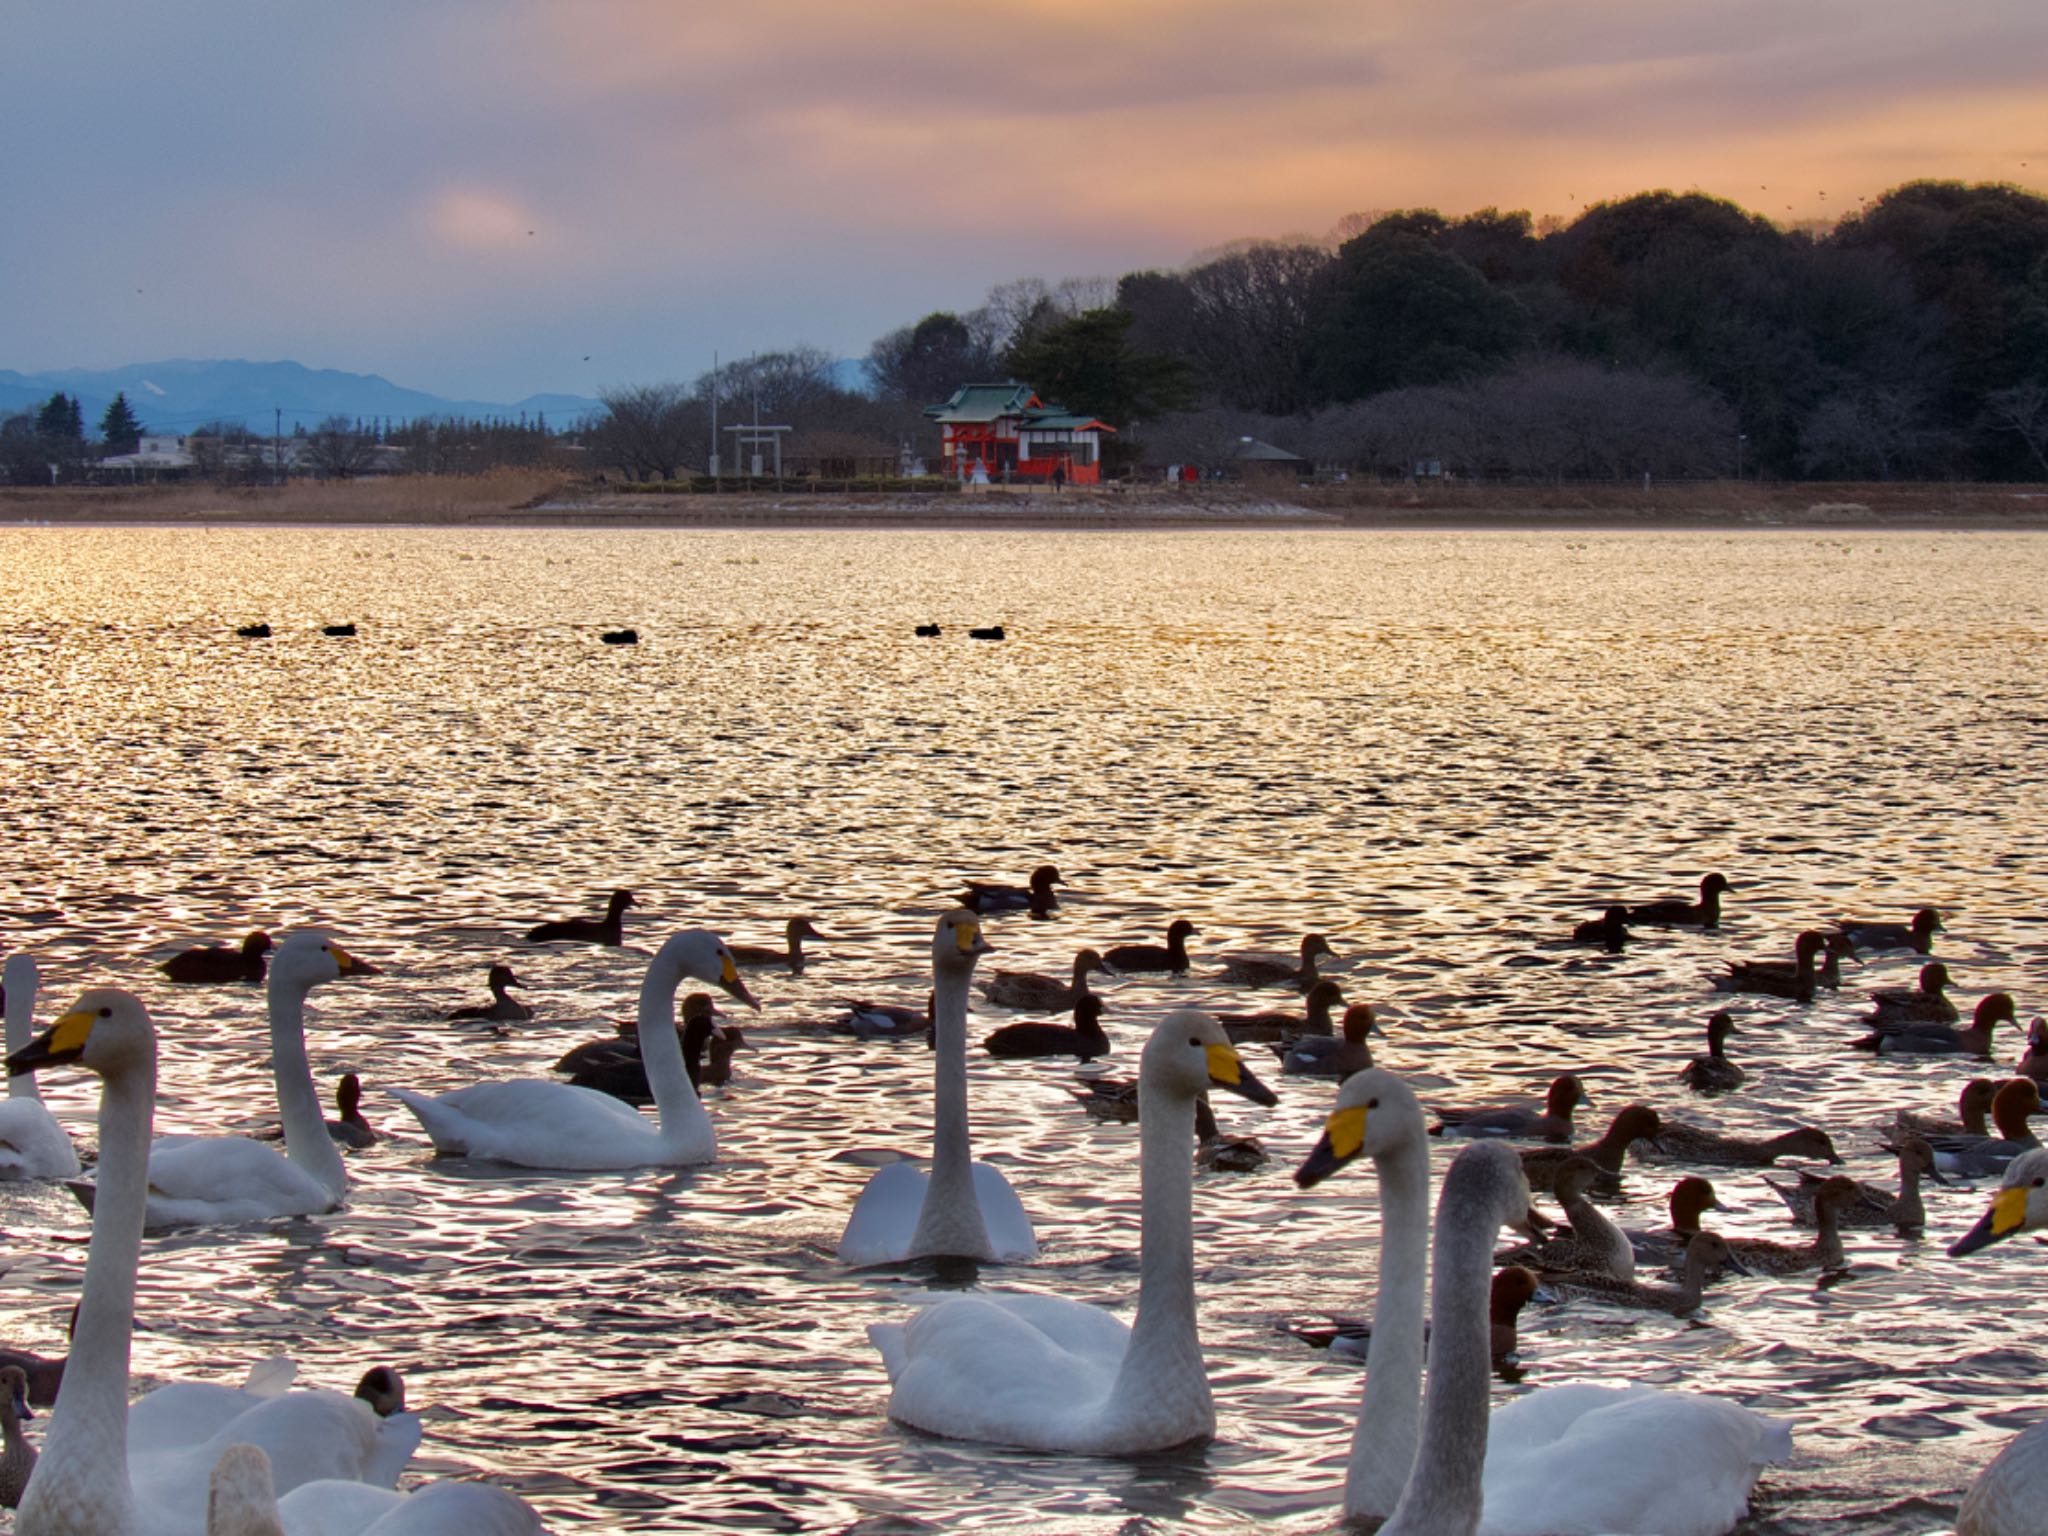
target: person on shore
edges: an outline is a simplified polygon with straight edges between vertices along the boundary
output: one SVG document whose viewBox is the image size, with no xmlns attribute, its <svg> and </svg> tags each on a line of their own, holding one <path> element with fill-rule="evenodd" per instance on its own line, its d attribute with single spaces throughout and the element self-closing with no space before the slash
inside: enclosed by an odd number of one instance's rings
<svg viewBox="0 0 2048 1536">
<path fill-rule="evenodd" d="M 1066 477 L 1064 463 L 1056 463 L 1051 474 L 1051 484 L 1053 492 L 1057 494 L 1062 491 Z"/>
</svg>

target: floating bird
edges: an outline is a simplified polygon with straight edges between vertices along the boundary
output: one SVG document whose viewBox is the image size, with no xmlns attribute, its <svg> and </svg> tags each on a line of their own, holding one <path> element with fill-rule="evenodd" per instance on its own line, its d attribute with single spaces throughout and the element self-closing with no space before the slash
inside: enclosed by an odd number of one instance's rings
<svg viewBox="0 0 2048 1536">
<path fill-rule="evenodd" d="M 1902 1138 L 1942 1135 L 1989 1136 L 1991 1131 L 1987 1119 L 1998 1085 L 1988 1078 L 1974 1078 L 1964 1085 L 1958 1097 L 1958 1119 L 1952 1120 L 1904 1109 L 1894 1111 L 1893 1134 Z"/>
<path fill-rule="evenodd" d="M 1521 1265 L 1510 1265 L 1495 1272 L 1489 1291 L 1490 1346 L 1495 1368 L 1512 1363 L 1519 1350 L 1518 1318 L 1526 1303 L 1542 1295 L 1536 1273 Z M 1332 1318 L 1322 1323 L 1289 1323 L 1284 1331 L 1315 1348 L 1328 1348 L 1333 1355 L 1362 1360 L 1368 1360 L 1373 1324 L 1359 1318 Z"/>
<path fill-rule="evenodd" d="M 1817 1269 L 1832 1273 L 1848 1266 L 1840 1235 L 1842 1213 L 1861 1199 L 1861 1185 L 1847 1176 L 1833 1175 L 1819 1181 L 1813 1191 L 1813 1211 L 1818 1234 L 1811 1243 L 1795 1244 L 1764 1238 L 1727 1238 L 1728 1246 L 1746 1270 L 1759 1274 L 1782 1275 Z"/>
<path fill-rule="evenodd" d="M 1974 1178 L 1999 1173 L 2018 1155 L 2041 1146 L 2028 1124 L 2029 1117 L 2042 1109 L 2039 1087 L 2032 1078 L 2016 1078 L 2000 1086 L 1994 1096 L 1991 1114 L 1995 1134 L 1991 1136 L 1929 1136 L 1922 1138 L 1932 1149 L 1937 1169 L 1944 1173 Z"/>
<path fill-rule="evenodd" d="M 1037 973 L 999 971 L 987 980 L 977 984 L 979 992 L 992 1003 L 1001 1007 L 1056 1011 L 1072 1009 L 1089 990 L 1086 977 L 1093 972 L 1113 974 L 1100 953 L 1093 949 L 1083 949 L 1076 955 L 1070 985 Z"/>
<path fill-rule="evenodd" d="M 272 627 L 266 622 L 259 622 L 238 627 L 235 632 L 238 637 L 245 638 L 270 638 L 272 634 Z"/>
<path fill-rule="evenodd" d="M 1734 888 L 1722 874 L 1710 873 L 1701 879 L 1699 900 L 1695 903 L 1681 898 L 1666 898 L 1629 907 L 1626 920 L 1630 923 L 1653 926 L 1696 926 L 1709 929 L 1719 926 L 1721 896 Z"/>
<path fill-rule="evenodd" d="M 1924 955 L 1931 953 L 1933 935 L 1944 930 L 1939 914 L 1934 908 L 1921 908 L 1908 924 L 1873 921 L 1842 921 L 1836 928 L 1858 949 L 1909 949 Z"/>
<path fill-rule="evenodd" d="M 1656 1141 L 1661 1129 L 1661 1122 L 1655 1110 L 1643 1104 L 1629 1104 L 1617 1113 L 1600 1140 L 1579 1148 L 1549 1147 L 1522 1149 L 1520 1155 L 1524 1173 L 1533 1189 L 1549 1192 L 1553 1187 L 1557 1171 L 1574 1155 L 1585 1156 L 1597 1163 L 1611 1180 L 1617 1178 L 1630 1145 L 1637 1140 Z"/>
<path fill-rule="evenodd" d="M 1873 1010 L 1866 1020 L 1883 1032 L 1899 1026 L 1938 1025 L 1954 1024 L 1960 1016 L 1956 1004 L 1944 994 L 1951 978 L 1945 965 L 1937 960 L 1921 966 L 1916 987 L 1878 989 L 1870 994 Z"/>
<path fill-rule="evenodd" d="M 746 968 L 771 967 L 785 968 L 793 975 L 803 975 L 806 961 L 801 944 L 806 937 L 823 943 L 826 937 L 816 929 L 809 917 L 799 916 L 788 919 L 785 925 L 785 948 L 737 945 L 730 947 L 737 963 Z"/>
<path fill-rule="evenodd" d="M 1360 1003 L 1347 1008 L 1342 1025 L 1341 1037 L 1303 1034 L 1286 1043 L 1274 1043 L 1271 1047 L 1281 1058 L 1283 1074 L 1333 1077 L 1343 1080 L 1374 1065 L 1367 1036 L 1378 1029 L 1375 1012 L 1370 1005 Z"/>
<path fill-rule="evenodd" d="M 625 910 L 636 905 L 632 892 L 621 889 L 611 893 L 603 919 L 578 918 L 540 923 L 525 934 L 527 942 L 587 941 L 607 946 L 619 946 L 622 942 L 622 923 Z"/>
<path fill-rule="evenodd" d="M 1533 1138 L 1558 1143 L 1570 1141 L 1573 1113 L 1579 1105 L 1592 1106 L 1578 1076 L 1566 1073 L 1551 1081 L 1542 1111 L 1523 1105 L 1487 1108 L 1455 1108 L 1439 1111 L 1437 1123 L 1429 1128 L 1432 1135 Z"/>
<path fill-rule="evenodd" d="M 985 641 L 1002 641 L 1007 638 L 1003 627 L 999 624 L 994 626 L 979 628 L 970 628 L 969 633 L 970 638 Z"/>
<path fill-rule="evenodd" d="M 1178 975 L 1186 973 L 1191 967 L 1185 940 L 1200 933 L 1189 920 L 1180 917 L 1169 925 L 1164 946 L 1137 944 L 1117 945 L 1104 953 L 1104 959 L 1115 973 L 1149 972 L 1167 972 Z"/>
<path fill-rule="evenodd" d="M 328 637 L 337 638 L 354 637 L 357 633 L 357 626 L 352 623 L 342 623 L 323 627 L 322 634 Z"/>
<path fill-rule="evenodd" d="M 1631 936 L 1628 926 L 1629 910 L 1625 905 L 1613 905 L 1606 908 L 1602 918 L 1578 923 L 1573 929 L 1572 941 L 1576 943 L 1598 943 L 1612 953 L 1620 953 Z"/>
<path fill-rule="evenodd" d="M 445 1016 L 449 1020 L 524 1021 L 532 1019 L 533 1013 L 529 1006 L 508 995 L 508 988 L 525 986 L 507 964 L 492 964 L 487 975 L 487 983 L 493 999 L 492 1003 L 465 1006 L 451 1011 Z"/>
<path fill-rule="evenodd" d="M 1666 1201 L 1671 1225 L 1662 1229 L 1624 1228 L 1639 1264 L 1666 1266 L 1682 1261 L 1685 1247 L 1700 1230 L 1705 1212 L 1723 1210 L 1711 1181 L 1701 1176 L 1689 1176 L 1675 1182 Z"/>
<path fill-rule="evenodd" d="M 1704 1231 L 1695 1235 L 1686 1245 L 1677 1287 L 1632 1280 L 1618 1280 L 1607 1274 L 1583 1271 L 1566 1274 L 1538 1271 L 1543 1285 L 1563 1299 L 1581 1299 L 1634 1309 L 1662 1311 L 1678 1317 L 1688 1316 L 1701 1308 L 1705 1284 L 1725 1269 L 1746 1272 L 1745 1264 L 1735 1258 L 1726 1240 L 1716 1233 Z"/>
<path fill-rule="evenodd" d="M 915 625 L 914 633 L 917 637 L 926 638 L 937 638 L 942 634 L 941 626 L 935 623 Z"/>
<path fill-rule="evenodd" d="M 1044 915 L 1060 905 L 1052 886 L 1065 883 L 1058 869 L 1050 864 L 1043 864 L 1033 871 L 1027 885 L 1022 886 L 973 881 L 968 882 L 960 904 L 971 910 L 986 915 L 1029 909 L 1034 915 Z"/>
<path fill-rule="evenodd" d="M 1816 930 L 1798 934 L 1792 962 L 1773 960 L 1748 960 L 1729 962 L 1727 974 L 1713 978 L 1713 986 L 1717 991 L 1775 996 L 1807 1004 L 1813 1001 L 1817 983 L 1816 961 L 1827 943 L 1827 937 Z"/>
<path fill-rule="evenodd" d="M 1724 1166 L 1768 1166 L 1782 1156 L 1815 1159 L 1835 1165 L 1842 1161 L 1825 1131 L 1812 1127 L 1802 1127 L 1768 1138 L 1747 1138 L 1732 1136 L 1689 1124 L 1665 1121 L 1656 1135 L 1656 1149 L 1661 1155 L 1675 1160 Z"/>
<path fill-rule="evenodd" d="M 1925 1225 L 1926 1215 L 1920 1191 L 1920 1178 L 1946 1183 L 1936 1167 L 1934 1151 L 1923 1138 L 1909 1138 L 1896 1147 L 1900 1170 L 1900 1188 L 1897 1193 L 1866 1181 L 1857 1185 L 1857 1198 L 1840 1208 L 1837 1214 L 1841 1226 L 1869 1228 L 1891 1227 L 1903 1234 L 1915 1232 Z M 1815 1203 L 1820 1189 L 1831 1177 L 1800 1170 L 1795 1186 L 1768 1179 L 1764 1180 L 1787 1206 L 1796 1225 L 1813 1225 L 1817 1219 Z"/>
<path fill-rule="evenodd" d="M 1975 1005 L 1971 1026 L 1964 1028 L 1934 1023 L 1879 1024 L 1872 1033 L 1853 1043 L 1855 1048 L 1875 1051 L 1881 1054 L 1966 1054 L 1991 1059 L 1993 1027 L 2000 1022 L 2016 1023 L 2016 1006 L 2010 994 L 2001 992 L 1986 995 Z"/>
<path fill-rule="evenodd" d="M 1320 955 L 1334 958 L 1334 953 L 1323 934 L 1308 934 L 1301 940 L 1298 963 L 1257 955 L 1225 956 L 1222 962 L 1221 979 L 1243 985 L 1258 986 L 1291 985 L 1306 993 L 1320 981 L 1315 962 Z"/>
<path fill-rule="evenodd" d="M 1635 1254 L 1629 1238 L 1589 1199 L 1589 1192 L 1601 1179 L 1603 1170 L 1589 1158 L 1574 1157 L 1566 1160 L 1556 1172 L 1554 1193 L 1570 1226 L 1569 1235 L 1540 1238 L 1494 1256 L 1497 1264 L 1526 1265 L 1545 1272 L 1602 1273 L 1623 1281 L 1635 1278 Z"/>
<path fill-rule="evenodd" d="M 1679 1075 L 1681 1082 L 1699 1092 L 1725 1092 L 1741 1086 L 1747 1077 L 1744 1069 L 1726 1057 L 1725 1044 L 1727 1037 L 1737 1032 L 1731 1014 L 1724 1010 L 1712 1014 L 1707 1027 L 1708 1049 L 1706 1054 L 1693 1057 Z"/>
<path fill-rule="evenodd" d="M 1207 1096 L 1195 1100 L 1195 1131 L 1198 1145 L 1195 1160 L 1198 1167 L 1225 1172 L 1250 1172 L 1264 1165 L 1269 1158 L 1261 1142 L 1254 1137 L 1227 1135 L 1221 1131 Z"/>
<path fill-rule="evenodd" d="M 1246 1014 L 1215 1014 L 1233 1042 L 1239 1044 L 1252 1042 L 1283 1043 L 1302 1035 L 1331 1036 L 1335 1031 L 1333 1016 L 1335 1008 L 1343 1003 L 1343 992 L 1335 981 L 1324 979 L 1312 987 L 1305 1000 L 1305 1012 L 1298 1014 L 1277 1010 Z"/>
<path fill-rule="evenodd" d="M 1098 996 L 1090 993 L 1076 1000 L 1072 1025 L 1043 1022 L 1019 1022 L 1002 1027 L 984 1038 L 985 1049 L 993 1056 L 1005 1058 L 1073 1056 L 1085 1063 L 1110 1052 L 1112 1046 L 1100 1022 L 1104 1004 Z"/>
<path fill-rule="evenodd" d="M 629 646 L 638 644 L 639 637 L 636 629 L 626 628 L 618 630 L 602 632 L 600 636 L 600 643 L 611 646 Z"/>
<path fill-rule="evenodd" d="M 269 934 L 260 930 L 249 933 L 238 950 L 220 946 L 205 946 L 186 950 L 161 963 L 157 968 L 171 981 L 189 984 L 248 982 L 259 983 L 265 979 L 266 957 L 274 948 Z"/>
</svg>

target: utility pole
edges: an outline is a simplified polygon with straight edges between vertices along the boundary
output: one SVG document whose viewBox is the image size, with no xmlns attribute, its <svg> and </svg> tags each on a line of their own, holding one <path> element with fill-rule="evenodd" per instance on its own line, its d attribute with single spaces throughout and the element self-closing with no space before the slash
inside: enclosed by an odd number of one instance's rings
<svg viewBox="0 0 2048 1536">
<path fill-rule="evenodd" d="M 273 462 L 273 485 L 281 483 L 282 476 L 281 459 L 281 407 L 274 407 Z"/>
<path fill-rule="evenodd" d="M 711 399 L 713 433 L 712 434 L 709 468 L 715 483 L 720 477 L 720 462 L 719 445 L 722 440 L 719 435 L 719 354 L 714 350 Z"/>
</svg>

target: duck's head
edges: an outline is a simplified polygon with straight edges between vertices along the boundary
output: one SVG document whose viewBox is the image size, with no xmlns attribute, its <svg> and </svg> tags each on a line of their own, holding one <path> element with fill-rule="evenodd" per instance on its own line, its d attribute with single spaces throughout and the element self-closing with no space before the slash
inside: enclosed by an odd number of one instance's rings
<svg viewBox="0 0 2048 1536">
<path fill-rule="evenodd" d="M 1191 921 L 1184 918 L 1174 920 L 1170 925 L 1167 934 L 1169 946 L 1176 943 L 1184 943 L 1187 938 L 1199 936 L 1199 931 Z"/>
<path fill-rule="evenodd" d="M 1927 940 L 1932 934 L 1945 931 L 1938 910 L 1924 907 L 1916 912 L 1910 923 L 1911 931 L 1923 941 Z"/>
<path fill-rule="evenodd" d="M 2009 993 L 1998 992 L 1987 995 L 1979 1000 L 1973 1012 L 1973 1025 L 1979 1029 L 1989 1029 L 2000 1022 L 2017 1025 L 2015 1001 Z"/>
<path fill-rule="evenodd" d="M 1800 1127 L 1776 1139 L 1775 1144 L 1780 1154 L 1819 1160 L 1838 1165 L 1843 1162 L 1827 1132 L 1816 1127 Z"/>
<path fill-rule="evenodd" d="M 1861 1194 L 1860 1187 L 1855 1180 L 1845 1175 L 1833 1175 L 1824 1180 L 1815 1192 L 1816 1206 L 1839 1210 L 1845 1209 L 1859 1199 Z"/>
<path fill-rule="evenodd" d="M 1924 993 L 1937 996 L 1944 991 L 1951 979 L 1944 963 L 1934 960 L 1922 966 L 1919 975 L 1919 988 Z"/>
<path fill-rule="evenodd" d="M 156 1055 L 156 1036 L 143 1003 L 131 993 L 115 988 L 90 989 L 47 1030 L 6 1060 L 10 1077 L 76 1061 L 102 1078 L 121 1070 L 147 1067 L 153 1074 Z"/>
<path fill-rule="evenodd" d="M 1318 981 L 1306 996 L 1306 1005 L 1311 1011 L 1333 1009 L 1343 1003 L 1344 996 L 1340 984 L 1333 980 L 1324 979 Z"/>
<path fill-rule="evenodd" d="M 1575 1155 L 1564 1160 L 1556 1169 L 1553 1182 L 1554 1193 L 1560 1201 L 1574 1199 L 1590 1190 L 1602 1177 L 1604 1171 L 1590 1158 Z"/>
<path fill-rule="evenodd" d="M 706 930 L 689 930 L 671 936 L 657 953 L 649 974 L 671 973 L 678 983 L 685 978 L 692 978 L 718 988 L 735 999 L 758 1011 L 760 1005 L 741 979 L 733 953 L 719 936 Z"/>
<path fill-rule="evenodd" d="M 353 1120 L 359 1115 L 361 1098 L 361 1082 L 358 1073 L 351 1072 L 343 1074 L 336 1084 L 336 1103 L 342 1120 Z"/>
<path fill-rule="evenodd" d="M 1661 1132 L 1661 1121 L 1656 1111 L 1647 1105 L 1633 1102 L 1618 1112 L 1610 1126 L 1608 1136 L 1625 1144 L 1638 1140 L 1655 1140 Z"/>
<path fill-rule="evenodd" d="M 304 993 L 323 983 L 343 977 L 375 976 L 380 973 L 377 968 L 348 952 L 328 934 L 319 929 L 299 929 L 288 935 L 277 947 L 270 968 L 270 986 L 279 991 Z"/>
<path fill-rule="evenodd" d="M 2029 1135 L 2027 1119 L 2042 1108 L 2038 1085 L 2031 1077 L 2017 1077 L 1998 1086 L 1992 1101 L 1992 1120 L 1999 1136 L 2008 1140 L 2022 1140 Z"/>
<path fill-rule="evenodd" d="M 1375 1158 L 1402 1148 L 1425 1144 L 1426 1119 L 1411 1089 L 1394 1073 L 1374 1068 L 1353 1074 L 1343 1082 L 1319 1140 L 1293 1176 L 1301 1188 L 1310 1188 L 1360 1156 Z"/>
<path fill-rule="evenodd" d="M 692 992 L 684 997 L 680 1012 L 681 1019 L 686 1023 L 702 1020 L 707 1022 L 713 1019 L 716 1013 L 713 1000 L 709 994 L 700 992 Z"/>
<path fill-rule="evenodd" d="M 378 1417 L 386 1418 L 405 1409 L 405 1391 L 403 1379 L 398 1371 L 388 1366 L 377 1366 L 365 1372 L 353 1395 L 367 1404 Z"/>
<path fill-rule="evenodd" d="M 1535 1298 L 1539 1290 L 1538 1276 L 1531 1270 L 1521 1265 L 1509 1265 L 1494 1274 L 1490 1289 L 1490 1320 L 1495 1324 L 1512 1324 L 1526 1303 Z"/>
<path fill-rule="evenodd" d="M 1320 956 L 1335 958 L 1335 953 L 1324 935 L 1313 933 L 1304 936 L 1301 947 L 1301 956 L 1304 961 Z"/>
<path fill-rule="evenodd" d="M 29 1390 L 26 1372 L 20 1366 L 8 1365 L 0 1368 L 0 1398 L 8 1403 L 17 1421 L 26 1422 L 34 1418 L 29 1402 Z"/>
<path fill-rule="evenodd" d="M 1725 1210 L 1710 1180 L 1697 1176 L 1689 1176 L 1677 1182 L 1670 1193 L 1668 1205 L 1673 1230 L 1679 1232 L 1698 1232 L 1704 1212 Z"/>
<path fill-rule="evenodd" d="M 1065 883 L 1058 869 L 1049 863 L 1035 869 L 1029 878 L 1028 884 L 1031 891 L 1044 892 L 1054 885 Z"/>
<path fill-rule="evenodd" d="M 1697 1268 L 1707 1274 L 1713 1274 L 1725 1269 L 1746 1275 L 1752 1272 L 1737 1257 L 1723 1236 L 1710 1231 L 1698 1231 L 1687 1243 L 1685 1251 L 1685 1267 L 1689 1270 Z"/>
<path fill-rule="evenodd" d="M 1099 1025 L 1104 1009 L 1104 1004 L 1101 997 L 1092 992 L 1081 997 L 1076 1003 L 1073 1014 L 1076 1026 L 1084 1028 Z"/>
<path fill-rule="evenodd" d="M 1718 1049 L 1728 1037 L 1738 1032 L 1731 1013 L 1725 1009 L 1713 1014 L 1708 1021 L 1707 1032 L 1711 1049 Z"/>
<path fill-rule="evenodd" d="M 496 992 L 511 988 L 526 988 L 526 983 L 516 976 L 508 964 L 493 964 L 489 969 L 487 979 L 488 986 Z"/>
<path fill-rule="evenodd" d="M 1854 944 L 1847 933 L 1838 931 L 1826 935 L 1824 945 L 1825 951 L 1831 958 L 1857 960 Z"/>
<path fill-rule="evenodd" d="M 1365 1045 L 1369 1034 L 1377 1032 L 1384 1033 L 1379 1028 L 1375 1011 L 1370 1004 L 1361 1003 L 1352 1005 L 1345 1010 L 1342 1022 L 1342 1034 L 1347 1043 L 1355 1045 Z"/>
<path fill-rule="evenodd" d="M 987 940 L 980 917 L 963 906 L 946 912 L 937 922 L 933 942 L 933 962 L 935 971 L 941 974 L 970 974 L 981 956 L 992 951 L 993 947 Z"/>
<path fill-rule="evenodd" d="M 1795 955 L 1798 961 L 1803 964 L 1809 963 L 1816 959 L 1827 944 L 1826 936 L 1818 931 L 1809 930 L 1798 934 L 1795 944 Z"/>
<path fill-rule="evenodd" d="M 1960 1114 L 1967 1122 L 1989 1114 L 1997 1089 L 1997 1084 L 1986 1078 L 1977 1078 L 1969 1081 L 1961 1091 L 1958 1102 Z"/>
<path fill-rule="evenodd" d="M 1555 1116 L 1569 1117 L 1574 1109 L 1581 1105 L 1592 1107 L 1592 1100 L 1586 1092 L 1580 1079 L 1574 1074 L 1567 1073 L 1555 1078 L 1549 1086 L 1546 1098 L 1546 1113 Z"/>
<path fill-rule="evenodd" d="M 624 889 L 616 889 L 611 894 L 608 901 L 608 915 L 616 917 L 628 909 L 637 905 L 633 893 Z"/>
<path fill-rule="evenodd" d="M 1913 1137 L 1903 1141 L 1894 1149 L 1900 1163 L 1902 1173 L 1908 1170 L 1931 1179 L 1934 1183 L 1943 1184 L 1947 1182 L 1938 1170 L 1934 1151 L 1930 1143 L 1923 1138 Z"/>
<path fill-rule="evenodd" d="M 786 925 L 786 933 L 791 941 L 801 938 L 806 938 L 824 941 L 826 936 L 814 927 L 813 920 L 805 915 L 789 919 Z"/>
<path fill-rule="evenodd" d="M 1703 877 L 1700 888 L 1703 899 L 1734 890 L 1734 886 L 1721 873 L 1709 873 Z"/>
<path fill-rule="evenodd" d="M 1952 1257 L 1963 1257 L 2021 1232 L 2048 1226 L 2048 1150 L 2034 1150 L 2024 1153 L 2008 1165 L 1989 1209 L 1972 1229 L 1947 1250 Z"/>
<path fill-rule="evenodd" d="M 1141 1059 L 1140 1076 L 1148 1090 L 1161 1090 L 1192 1100 L 1213 1089 L 1224 1089 L 1263 1105 L 1276 1104 L 1277 1096 L 1246 1067 L 1220 1024 L 1209 1013 L 1196 1009 L 1178 1009 L 1166 1015 L 1147 1042 Z"/>
<path fill-rule="evenodd" d="M 256 930 L 247 935 L 241 947 L 241 951 L 246 958 L 258 958 L 270 954 L 274 948 L 271 936 L 266 931 Z"/>
<path fill-rule="evenodd" d="M 1113 976 L 1118 974 L 1106 961 L 1099 951 L 1093 948 L 1088 948 L 1078 951 L 1075 962 L 1075 971 L 1080 974 L 1094 972 Z"/>
</svg>

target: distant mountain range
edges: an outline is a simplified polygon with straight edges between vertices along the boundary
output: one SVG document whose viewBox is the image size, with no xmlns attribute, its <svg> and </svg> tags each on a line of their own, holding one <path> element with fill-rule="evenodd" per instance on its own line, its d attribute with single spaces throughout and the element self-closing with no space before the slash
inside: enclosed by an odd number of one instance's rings
<svg viewBox="0 0 2048 1536">
<path fill-rule="evenodd" d="M 149 431 L 182 434 L 213 420 L 242 422 L 252 431 L 269 434 L 280 409 L 285 430 L 314 426 L 327 417 L 405 420 L 432 417 L 530 419 L 544 415 L 551 426 L 565 427 L 603 408 L 597 399 L 569 394 L 541 394 L 510 402 L 459 401 L 396 385 L 379 376 L 311 369 L 292 361 L 192 360 L 177 359 L 104 370 L 61 370 L 26 374 L 0 368 L 0 418 L 40 406 L 55 391 L 78 396 L 89 432 L 117 393 L 122 393 Z"/>
</svg>

